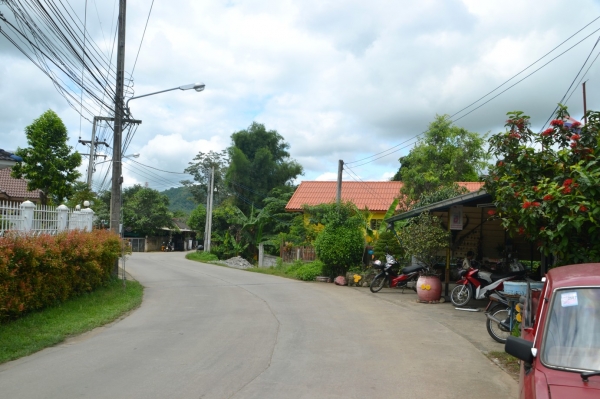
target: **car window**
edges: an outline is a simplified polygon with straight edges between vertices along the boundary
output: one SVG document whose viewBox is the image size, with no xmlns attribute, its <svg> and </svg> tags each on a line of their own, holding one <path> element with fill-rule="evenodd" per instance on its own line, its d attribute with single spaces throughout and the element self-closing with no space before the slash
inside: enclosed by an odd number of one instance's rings
<svg viewBox="0 0 600 399">
<path fill-rule="evenodd" d="M 550 305 L 546 330 L 541 351 L 541 360 L 546 366 L 553 367 L 589 370 L 600 370 L 600 288 L 588 288 L 562 289 L 556 291 Z"/>
</svg>

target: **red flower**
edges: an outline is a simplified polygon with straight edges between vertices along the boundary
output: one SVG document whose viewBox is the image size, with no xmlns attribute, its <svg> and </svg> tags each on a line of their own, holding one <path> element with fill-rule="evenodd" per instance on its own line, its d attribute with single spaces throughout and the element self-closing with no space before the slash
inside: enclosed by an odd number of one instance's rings
<svg viewBox="0 0 600 399">
<path fill-rule="evenodd" d="M 550 201 L 554 199 L 554 197 L 552 195 L 548 194 L 544 196 L 543 199 L 545 201 Z"/>
<path fill-rule="evenodd" d="M 523 209 L 528 209 L 531 205 L 532 207 L 532 203 L 528 201 L 525 201 L 522 206 Z"/>
<path fill-rule="evenodd" d="M 537 192 L 539 191 L 539 188 L 536 186 L 534 186 L 533 189 L 536 193 Z"/>
<path fill-rule="evenodd" d="M 574 129 L 575 129 L 581 126 L 581 123 L 578 121 L 574 121 L 576 122 L 573 122 L 571 127 Z"/>
<path fill-rule="evenodd" d="M 570 145 L 572 149 L 573 148 L 577 147 L 577 143 L 576 142 L 572 142 Z"/>
<path fill-rule="evenodd" d="M 557 119 L 550 121 L 550 125 L 555 126 L 563 126 L 564 124 L 565 123 L 561 120 Z"/>
<path fill-rule="evenodd" d="M 513 132 L 509 134 L 509 137 L 518 139 L 522 137 L 521 136 L 519 133 Z"/>
<path fill-rule="evenodd" d="M 563 194 L 567 194 L 571 193 L 571 188 L 569 187 L 564 187 L 563 192 Z"/>
<path fill-rule="evenodd" d="M 571 140 L 578 140 L 582 137 L 578 134 L 574 134 L 571 136 Z"/>
<path fill-rule="evenodd" d="M 518 232 L 521 236 L 522 235 L 525 233 L 525 229 L 523 227 L 519 227 Z"/>
<path fill-rule="evenodd" d="M 551 128 L 549 128 L 547 129 L 540 134 L 543 136 L 548 136 L 552 135 L 553 131 L 553 129 Z"/>
<path fill-rule="evenodd" d="M 497 213 L 496 212 L 495 210 L 488 210 L 488 212 L 487 212 L 489 216 L 493 216 Z"/>
<path fill-rule="evenodd" d="M 536 207 L 537 207 L 541 206 L 540 202 L 535 201 L 537 202 L 533 202 L 532 201 L 531 206 Z"/>
<path fill-rule="evenodd" d="M 541 226 L 543 227 L 540 227 L 540 231 L 545 231 L 546 227 L 545 226 Z"/>
<path fill-rule="evenodd" d="M 503 161 L 499 161 L 497 164 L 498 167 L 500 167 L 504 166 L 504 162 Z"/>
<path fill-rule="evenodd" d="M 586 212 L 588 209 L 585 205 L 581 204 L 583 205 L 580 205 L 579 210 L 582 212 Z"/>
<path fill-rule="evenodd" d="M 573 179 L 569 178 L 570 179 L 566 179 L 563 183 L 563 186 L 566 187 L 570 186 L 573 182 Z"/>
</svg>

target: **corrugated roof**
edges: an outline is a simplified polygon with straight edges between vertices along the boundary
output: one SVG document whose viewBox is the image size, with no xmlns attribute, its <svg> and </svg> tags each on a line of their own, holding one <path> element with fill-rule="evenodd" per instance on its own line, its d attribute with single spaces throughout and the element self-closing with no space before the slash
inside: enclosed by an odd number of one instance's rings
<svg viewBox="0 0 600 399">
<path fill-rule="evenodd" d="M 378 211 L 383 212 L 387 211 L 394 199 L 400 197 L 400 193 L 403 183 L 395 181 L 369 181 L 365 182 L 342 182 L 342 190 L 341 195 L 342 201 L 349 201 L 353 203 L 360 209 L 368 208 L 371 211 Z M 291 212 L 302 211 L 303 205 L 313 206 L 325 203 L 331 203 L 336 201 L 337 193 L 337 181 L 302 181 L 286 206 L 286 211 Z M 478 191 L 483 185 L 483 183 L 477 182 L 458 182 L 459 185 L 465 187 L 470 191 Z"/>
<path fill-rule="evenodd" d="M 41 194 L 40 190 L 28 191 L 27 188 L 27 181 L 24 179 L 15 179 L 10 176 L 11 170 L 9 167 L 4 169 L 0 169 L 0 197 L 5 197 L 10 200 L 23 200 L 27 199 L 32 200 L 38 200 Z"/>
</svg>

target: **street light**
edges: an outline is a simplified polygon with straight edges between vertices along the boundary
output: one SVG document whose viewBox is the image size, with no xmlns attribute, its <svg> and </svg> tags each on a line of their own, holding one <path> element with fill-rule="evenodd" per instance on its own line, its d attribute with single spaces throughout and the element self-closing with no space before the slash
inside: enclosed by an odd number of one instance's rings
<svg viewBox="0 0 600 399">
<path fill-rule="evenodd" d="M 112 179 L 110 213 L 110 227 L 113 232 L 119 233 L 121 221 L 121 186 L 122 182 L 121 169 L 121 147 L 122 119 L 121 106 L 122 102 L 116 101 L 114 137 L 113 155 Z M 129 98 L 126 102 L 124 111 L 129 115 L 129 109 L 128 104 L 131 100 L 175 90 L 188 90 L 193 89 L 199 92 L 205 89 L 205 83 L 195 83 L 180 86 L 173 88 Z M 113 274 L 116 274 L 116 266 Z M 122 95 L 119 100 L 122 101 Z M 116 91 L 119 92 L 118 86 Z"/>
<path fill-rule="evenodd" d="M 188 90 L 193 89 L 198 92 L 204 91 L 205 87 L 205 83 L 194 83 L 180 86 L 173 88 L 160 91 L 146 94 L 129 98 L 126 103 L 125 108 L 128 114 L 130 114 L 128 104 L 131 100 L 149 96 L 162 93 L 179 89 L 180 90 Z"/>
</svg>

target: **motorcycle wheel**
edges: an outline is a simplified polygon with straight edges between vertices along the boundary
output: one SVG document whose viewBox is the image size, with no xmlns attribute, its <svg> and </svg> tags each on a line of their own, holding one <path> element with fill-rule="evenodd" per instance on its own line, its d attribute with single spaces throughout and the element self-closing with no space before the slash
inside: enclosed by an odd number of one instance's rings
<svg viewBox="0 0 600 399">
<path fill-rule="evenodd" d="M 488 318 L 486 321 L 486 327 L 489 334 L 494 340 L 500 343 L 506 343 L 507 337 L 511 335 L 511 331 L 510 331 L 504 326 Z M 502 305 L 495 305 L 488 313 L 497 319 L 502 321 L 507 320 L 510 316 L 509 309 Z"/>
<path fill-rule="evenodd" d="M 472 289 L 470 285 L 457 285 L 452 291 L 450 297 L 452 304 L 458 307 L 465 306 L 469 302 L 472 297 Z"/>
<path fill-rule="evenodd" d="M 386 275 L 383 273 L 381 273 L 374 278 L 370 285 L 370 290 L 372 293 L 376 293 L 380 291 L 383 287 L 385 284 L 386 279 Z"/>
</svg>

